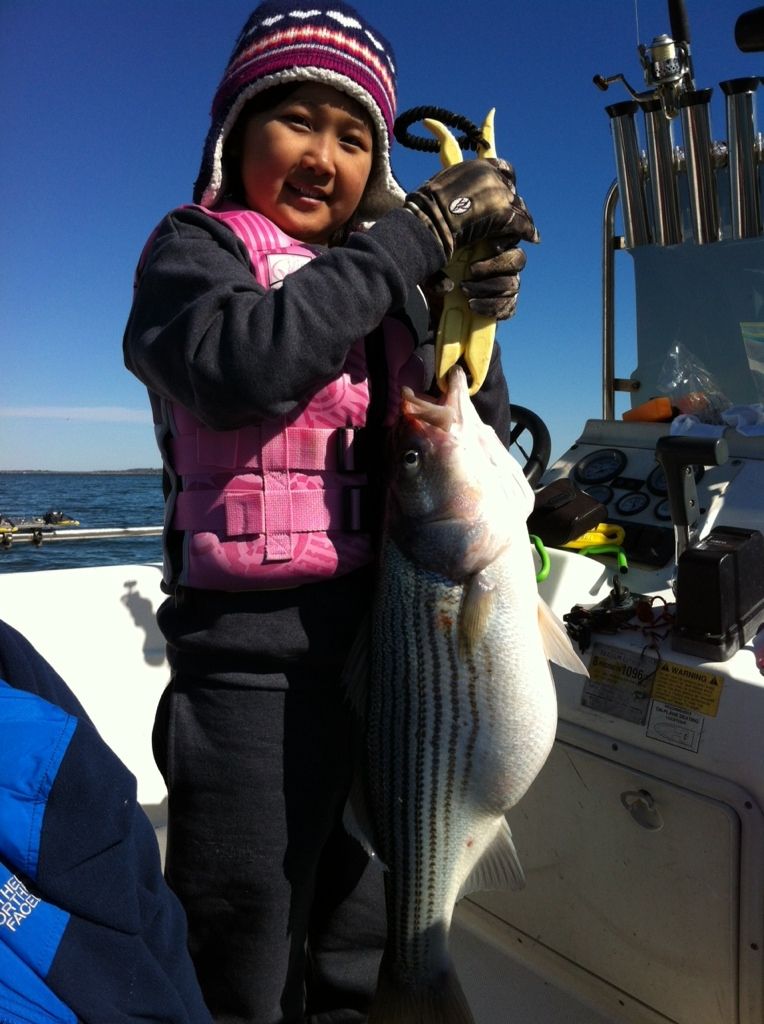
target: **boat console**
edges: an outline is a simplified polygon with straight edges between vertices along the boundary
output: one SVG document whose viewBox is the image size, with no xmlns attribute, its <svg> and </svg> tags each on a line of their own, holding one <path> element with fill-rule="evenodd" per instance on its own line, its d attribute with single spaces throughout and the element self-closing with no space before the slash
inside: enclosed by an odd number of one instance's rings
<svg viewBox="0 0 764 1024">
<path fill-rule="evenodd" d="M 721 83 L 727 99 L 727 142 L 712 141 L 707 91 L 695 88 L 684 4 L 670 3 L 672 32 L 639 49 L 648 91 L 638 93 L 620 76 L 595 82 L 603 88 L 622 80 L 632 97 L 609 108 L 618 176 L 606 198 L 603 222 L 603 412 L 546 472 L 541 484 L 567 481 L 603 506 L 603 523 L 618 540 L 607 553 L 566 546 L 551 549 L 549 573 L 538 589 L 580 645 L 590 676 L 585 680 L 553 666 L 559 701 L 558 739 L 542 773 L 508 819 L 529 881 L 521 893 L 485 893 L 464 901 L 457 913 L 467 933 L 592 1007 L 590 1019 L 669 1024 L 760 1024 L 764 1017 L 764 631 L 764 537 L 764 199 L 764 147 L 755 120 L 756 77 Z M 614 260 L 630 257 L 635 265 L 638 363 L 628 379 L 614 374 Z M 614 418 L 617 392 L 627 393 L 632 407 L 625 420 Z M 668 398 L 669 416 L 653 422 L 651 398 Z M 740 20 L 762 34 L 764 7 Z M 619 203 L 624 233 L 614 232 Z M 480 958 L 472 952 L 471 967 L 480 976 Z"/>
<path fill-rule="evenodd" d="M 621 526 L 628 569 L 622 573 L 614 555 L 588 557 L 576 550 L 552 549 L 550 574 L 539 591 L 559 616 L 575 627 L 577 608 L 590 617 L 583 656 L 591 674 L 585 681 L 553 666 L 559 701 L 559 735 L 549 762 L 509 819 L 529 883 L 522 892 L 474 896 L 458 911 L 467 926 L 564 989 L 590 1001 L 608 1020 L 752 1024 L 762 1020 L 764 961 L 764 680 L 749 638 L 724 660 L 690 655 L 677 632 L 676 533 L 671 521 L 665 473 L 655 454 L 665 426 L 590 419 L 578 441 L 549 469 L 546 482 L 566 478 L 587 489 L 608 508 L 607 524 Z M 729 526 L 748 535 L 764 527 L 764 437 L 728 436 L 729 457 L 722 465 L 692 468 L 698 503 L 697 538 Z M 758 581 L 749 633 L 764 620 L 764 557 L 757 551 L 758 564 L 745 561 L 739 572 Z M 689 596 L 694 613 L 716 609 L 719 598 L 701 582 Z M 745 586 L 737 579 L 732 595 Z"/>
</svg>

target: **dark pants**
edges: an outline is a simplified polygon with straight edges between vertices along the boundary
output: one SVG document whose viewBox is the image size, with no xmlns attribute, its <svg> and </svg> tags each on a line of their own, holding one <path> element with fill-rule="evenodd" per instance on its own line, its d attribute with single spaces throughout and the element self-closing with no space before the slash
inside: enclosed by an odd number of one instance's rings
<svg viewBox="0 0 764 1024">
<path fill-rule="evenodd" d="M 169 788 L 169 822 L 166 876 L 188 914 L 190 949 L 206 1001 L 216 1021 L 237 1024 L 328 1024 L 365 1020 L 375 985 L 384 939 L 383 874 L 342 827 L 342 813 L 351 778 L 351 726 L 348 708 L 338 684 L 298 685 L 283 689 L 256 689 L 177 674 L 160 702 L 154 736 L 155 752 Z"/>
</svg>

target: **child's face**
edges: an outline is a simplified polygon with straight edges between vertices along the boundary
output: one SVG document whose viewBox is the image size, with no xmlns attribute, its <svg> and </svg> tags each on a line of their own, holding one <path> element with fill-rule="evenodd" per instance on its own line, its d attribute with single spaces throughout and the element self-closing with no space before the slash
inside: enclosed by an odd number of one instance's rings
<svg viewBox="0 0 764 1024">
<path fill-rule="evenodd" d="M 306 81 L 274 108 L 254 114 L 245 127 L 241 163 L 243 189 L 248 206 L 266 216 L 285 232 L 301 241 L 325 244 L 337 229 L 349 221 L 360 201 L 371 170 L 374 138 L 370 121 L 362 106 L 345 94 L 327 85 Z"/>
</svg>

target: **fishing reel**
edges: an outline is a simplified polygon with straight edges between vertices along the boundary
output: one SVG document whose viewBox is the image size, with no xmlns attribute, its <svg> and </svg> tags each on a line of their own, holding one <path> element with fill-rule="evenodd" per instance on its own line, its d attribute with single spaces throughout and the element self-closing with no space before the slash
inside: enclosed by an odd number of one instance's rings
<svg viewBox="0 0 764 1024">
<path fill-rule="evenodd" d="M 694 88 L 689 44 L 675 40 L 664 34 L 655 38 L 649 47 L 641 43 L 638 49 L 646 83 L 650 87 L 647 91 L 637 92 L 622 74 L 606 77 L 595 75 L 593 81 L 596 86 L 605 92 L 612 83 L 621 81 L 633 98 L 642 106 L 658 98 L 667 117 L 671 120 L 678 114 L 680 95 Z"/>
<path fill-rule="evenodd" d="M 683 0 L 669 0 L 669 15 L 671 23 L 671 35 L 663 34 L 656 36 L 650 45 L 639 44 L 637 50 L 648 90 L 639 92 L 634 89 L 622 74 L 606 77 L 596 74 L 593 79 L 595 86 L 606 92 L 610 85 L 620 80 L 635 101 L 643 106 L 657 99 L 661 104 L 667 118 L 671 119 L 677 116 L 681 94 L 694 89 L 693 71 L 690 47 L 690 32 Z"/>
</svg>

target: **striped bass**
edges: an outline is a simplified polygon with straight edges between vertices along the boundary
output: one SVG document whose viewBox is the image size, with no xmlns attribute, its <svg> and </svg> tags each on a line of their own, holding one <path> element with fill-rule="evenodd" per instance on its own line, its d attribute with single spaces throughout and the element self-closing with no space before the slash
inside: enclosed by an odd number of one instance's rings
<svg viewBox="0 0 764 1024">
<path fill-rule="evenodd" d="M 453 907 L 469 891 L 521 886 L 524 880 L 505 815 L 524 795 L 546 760 L 554 739 L 557 719 L 555 691 L 548 658 L 585 673 L 562 626 L 538 596 L 526 521 L 535 498 L 519 467 L 493 431 L 480 420 L 470 400 L 464 371 L 458 366 L 450 370 L 447 393 L 439 404 L 404 389 L 400 415 L 392 434 L 392 464 L 377 593 L 372 619 L 366 674 L 355 656 L 353 701 L 363 719 L 362 773 L 351 799 L 354 829 L 384 864 L 388 936 L 368 1024 L 475 1024 L 447 951 Z"/>
</svg>

